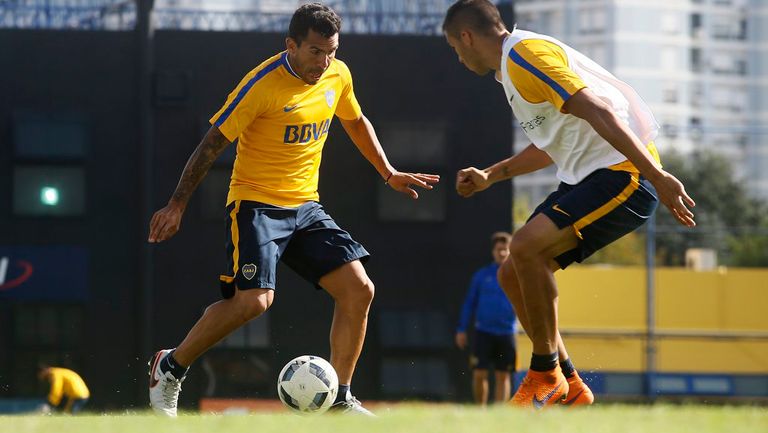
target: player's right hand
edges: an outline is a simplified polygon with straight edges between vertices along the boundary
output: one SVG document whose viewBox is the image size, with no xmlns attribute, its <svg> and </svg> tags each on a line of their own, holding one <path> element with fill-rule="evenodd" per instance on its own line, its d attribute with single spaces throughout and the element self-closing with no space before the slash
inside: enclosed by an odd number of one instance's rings
<svg viewBox="0 0 768 433">
<path fill-rule="evenodd" d="M 475 193 L 486 189 L 491 185 L 487 173 L 474 167 L 470 167 L 458 171 L 457 175 L 456 188 L 458 194 L 465 198 L 472 196 Z"/>
<path fill-rule="evenodd" d="M 180 205 L 171 202 L 163 208 L 157 211 L 153 216 L 150 223 L 150 228 L 148 242 L 152 243 L 161 242 L 170 238 L 179 230 L 182 216 L 184 212 L 184 207 Z"/>
<path fill-rule="evenodd" d="M 467 345 L 467 336 L 466 332 L 457 332 L 455 338 L 456 346 L 463 350 Z"/>
</svg>

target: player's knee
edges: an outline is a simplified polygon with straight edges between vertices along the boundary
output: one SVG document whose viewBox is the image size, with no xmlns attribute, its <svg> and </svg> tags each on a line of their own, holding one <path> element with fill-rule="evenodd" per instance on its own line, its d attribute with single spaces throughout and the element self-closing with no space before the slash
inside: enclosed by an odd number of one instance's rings
<svg viewBox="0 0 768 433">
<path fill-rule="evenodd" d="M 371 280 L 367 278 L 364 280 L 360 280 L 349 288 L 341 299 L 337 299 L 341 304 L 345 305 L 350 309 L 358 311 L 363 311 L 367 312 L 372 302 L 375 292 L 375 286 Z"/>
<path fill-rule="evenodd" d="M 487 369 L 476 369 L 473 371 L 473 375 L 476 380 L 487 380 L 489 375 Z"/>
<path fill-rule="evenodd" d="M 258 294 L 254 292 L 254 293 L 243 296 L 240 301 L 241 309 L 241 317 L 244 321 L 248 321 L 261 315 L 271 306 L 272 297 L 267 294 Z"/>
<path fill-rule="evenodd" d="M 509 256 L 508 260 L 512 260 L 511 261 L 510 265 L 515 265 L 523 261 L 530 260 L 533 256 L 532 251 L 534 251 L 534 247 L 518 236 L 514 236 L 509 246 Z"/>
<path fill-rule="evenodd" d="M 373 299 L 375 294 L 375 287 L 372 281 L 366 278 L 366 280 L 362 282 L 356 296 L 358 304 L 367 308 L 371 305 Z"/>
</svg>

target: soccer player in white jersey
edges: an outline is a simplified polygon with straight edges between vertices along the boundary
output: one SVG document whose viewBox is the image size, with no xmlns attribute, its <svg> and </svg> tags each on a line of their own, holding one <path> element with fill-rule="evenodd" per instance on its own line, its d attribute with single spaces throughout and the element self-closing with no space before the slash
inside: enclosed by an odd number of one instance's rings
<svg viewBox="0 0 768 433">
<path fill-rule="evenodd" d="M 227 269 L 220 277 L 222 300 L 210 305 L 177 348 L 158 351 L 150 362 L 150 401 L 154 410 L 162 415 L 176 416 L 178 396 L 188 367 L 209 348 L 245 323 L 259 316 L 269 308 L 275 296 L 277 262 L 282 261 L 315 287 L 324 289 L 334 298 L 335 306 L 330 334 L 331 362 L 339 377 L 339 393 L 331 410 L 370 414 L 351 393 L 350 384 L 366 333 L 367 316 L 375 289 L 362 264 L 369 253 L 334 221 L 319 202 L 318 183 L 322 150 L 333 118 L 337 117 L 356 146 L 390 187 L 415 199 L 418 195 L 413 186 L 429 189 L 440 179 L 435 175 L 399 172 L 388 161 L 371 124 L 364 115 L 354 93 L 351 74 L 346 65 L 335 57 L 339 42 L 340 18 L 328 6 L 312 3 L 297 8 L 290 23 L 285 51 L 277 53 L 246 74 L 222 107 L 210 120 L 211 128 L 188 161 L 178 185 L 167 206 L 155 213 L 150 224 L 149 242 L 162 242 L 176 234 L 190 196 L 224 148 L 237 141 L 237 151 L 227 201 Z"/>
<path fill-rule="evenodd" d="M 444 35 L 462 64 L 480 76 L 492 71 L 502 85 L 514 114 L 531 143 L 522 151 L 485 169 L 470 167 L 458 171 L 456 187 L 460 196 L 469 197 L 498 182 L 555 164 L 560 185 L 535 210 L 525 225 L 516 232 L 510 245 L 510 255 L 500 268 L 499 279 L 533 345 L 533 352 L 529 371 L 511 401 L 515 405 L 539 408 L 551 404 L 585 405 L 594 402 L 594 396 L 576 372 L 569 358 L 558 329 L 557 309 L 558 293 L 553 273 L 575 262 L 580 262 L 599 249 L 641 226 L 654 211 L 659 201 L 667 207 L 681 224 L 690 227 L 695 225 L 690 207 L 695 205 L 680 181 L 662 169 L 653 141 L 659 128 L 649 109 L 633 89 L 585 56 L 554 38 L 517 29 L 507 30 L 495 5 L 487 0 L 459 0 L 448 9 L 443 25 Z"/>
</svg>

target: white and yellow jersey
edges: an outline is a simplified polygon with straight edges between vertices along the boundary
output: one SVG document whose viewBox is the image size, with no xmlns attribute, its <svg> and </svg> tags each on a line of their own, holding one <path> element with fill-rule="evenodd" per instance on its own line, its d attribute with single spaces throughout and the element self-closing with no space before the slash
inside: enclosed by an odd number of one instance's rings
<svg viewBox="0 0 768 433">
<path fill-rule="evenodd" d="M 513 112 L 521 127 L 533 144 L 550 156 L 558 168 L 557 176 L 562 182 L 574 185 L 596 170 L 603 168 L 638 172 L 627 158 L 599 135 L 587 121 L 561 111 L 564 103 L 579 90 L 587 87 L 610 106 L 621 121 L 625 122 L 641 141 L 646 144 L 653 157 L 659 162 L 657 151 L 653 143 L 659 128 L 648 106 L 631 87 L 582 54 L 553 38 L 536 33 L 515 29 L 506 39 L 503 45 L 501 64 L 501 81 Z"/>
<path fill-rule="evenodd" d="M 229 96 L 225 104 L 210 120 L 231 142 L 237 140 L 237 153 L 230 184 L 227 204 L 237 200 L 255 201 L 278 206 L 297 207 L 306 202 L 319 200 L 318 183 L 321 154 L 334 114 L 343 119 L 356 119 L 363 115 L 354 94 L 351 74 L 346 65 L 338 59 L 334 59 L 317 84 L 310 85 L 301 80 L 292 69 L 287 59 L 287 52 L 282 52 L 268 59 L 247 74 Z"/>
</svg>

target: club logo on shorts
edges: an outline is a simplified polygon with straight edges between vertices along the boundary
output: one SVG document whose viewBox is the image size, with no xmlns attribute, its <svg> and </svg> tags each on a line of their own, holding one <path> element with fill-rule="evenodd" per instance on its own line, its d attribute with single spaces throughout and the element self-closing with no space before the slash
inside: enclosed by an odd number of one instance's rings
<svg viewBox="0 0 768 433">
<path fill-rule="evenodd" d="M 247 264 L 242 267 L 242 273 L 244 277 L 248 280 L 251 280 L 256 274 L 257 269 L 256 265 L 252 264 Z"/>
<path fill-rule="evenodd" d="M 333 106 L 335 99 L 335 91 L 332 89 L 330 89 L 325 92 L 325 97 L 327 104 L 329 108 Z"/>
</svg>

